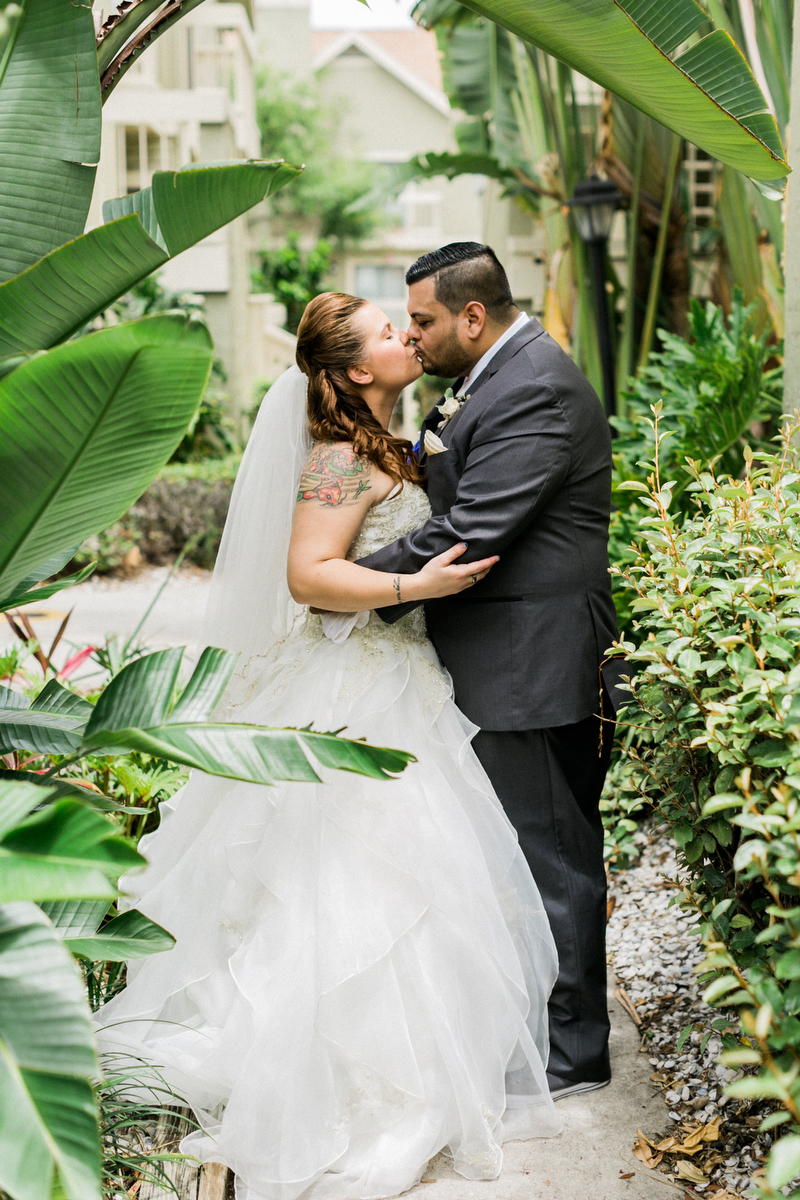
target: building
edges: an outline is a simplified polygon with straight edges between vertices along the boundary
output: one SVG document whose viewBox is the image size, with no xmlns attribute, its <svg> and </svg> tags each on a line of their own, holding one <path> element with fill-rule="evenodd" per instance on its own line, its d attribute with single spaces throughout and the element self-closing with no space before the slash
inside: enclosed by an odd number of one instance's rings
<svg viewBox="0 0 800 1200">
<path fill-rule="evenodd" d="M 205 0 L 150 46 L 124 76 L 104 105 L 102 152 L 88 227 L 102 223 L 102 202 L 149 186 L 154 171 L 174 169 L 192 162 L 218 162 L 260 157 L 260 137 L 255 114 L 254 72 L 257 54 L 250 7 L 235 0 Z M 217 352 L 225 367 L 234 413 L 240 415 L 252 408 L 254 380 L 276 377 L 292 357 L 293 339 L 281 328 L 284 312 L 267 297 L 250 295 L 249 235 L 247 217 L 243 215 L 166 264 L 160 278 L 168 289 L 202 294 Z"/>
<path fill-rule="evenodd" d="M 453 130 L 460 115 L 452 110 L 443 88 L 439 54 L 434 33 L 420 29 L 361 31 L 310 29 L 309 0 L 254 0 L 259 59 L 273 69 L 298 78 L 315 77 L 323 100 L 340 114 L 337 130 L 337 149 L 343 157 L 354 156 L 375 165 L 376 173 L 423 153 L 457 150 Z M 443 178 L 408 185 L 390 209 L 388 222 L 373 239 L 340 257 L 333 286 L 368 297 L 401 324 L 406 320 L 404 274 L 418 256 L 452 240 L 477 240 L 492 244 L 506 265 L 516 299 L 528 310 L 541 311 L 545 281 L 543 265 L 536 263 L 534 223 L 512 201 L 501 199 L 497 185 L 481 176 L 463 176 L 452 181 Z"/>
</svg>

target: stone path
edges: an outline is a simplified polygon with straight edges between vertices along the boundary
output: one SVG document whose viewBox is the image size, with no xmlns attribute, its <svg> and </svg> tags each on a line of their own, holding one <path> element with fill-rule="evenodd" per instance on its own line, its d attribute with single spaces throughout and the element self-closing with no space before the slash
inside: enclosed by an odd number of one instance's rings
<svg viewBox="0 0 800 1200">
<path fill-rule="evenodd" d="M 608 1088 L 558 1102 L 558 1110 L 564 1122 L 564 1131 L 556 1138 L 505 1144 L 503 1170 L 499 1179 L 489 1182 L 469 1182 L 454 1173 L 442 1155 L 434 1161 L 425 1180 L 407 1195 L 424 1200 L 669 1200 L 683 1197 L 685 1191 L 660 1175 L 644 1170 L 631 1153 L 637 1128 L 665 1127 L 668 1122 L 663 1100 L 648 1079 L 651 1069 L 646 1056 L 639 1052 L 640 1040 L 636 1028 L 613 996 L 613 976 L 609 975 L 609 1009 L 612 1024 L 611 1045 L 613 1080 Z"/>
</svg>

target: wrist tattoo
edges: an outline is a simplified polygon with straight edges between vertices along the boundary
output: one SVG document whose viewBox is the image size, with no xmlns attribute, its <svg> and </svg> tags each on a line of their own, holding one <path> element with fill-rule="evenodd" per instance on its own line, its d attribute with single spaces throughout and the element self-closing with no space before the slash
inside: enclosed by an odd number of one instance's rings
<svg viewBox="0 0 800 1200">
<path fill-rule="evenodd" d="M 399 605 L 403 603 L 401 593 L 400 576 L 395 576 L 392 583 L 396 596 L 396 601 Z"/>
</svg>

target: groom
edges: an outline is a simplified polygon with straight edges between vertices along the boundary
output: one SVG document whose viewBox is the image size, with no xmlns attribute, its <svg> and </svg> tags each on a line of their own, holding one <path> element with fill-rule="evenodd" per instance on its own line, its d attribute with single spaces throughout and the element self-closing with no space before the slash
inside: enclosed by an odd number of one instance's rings
<svg viewBox="0 0 800 1200">
<path fill-rule="evenodd" d="M 611 439 L 599 398 L 581 372 L 538 323 L 515 307 L 504 269 L 489 246 L 469 242 L 451 244 L 420 258 L 408 271 L 410 336 L 426 374 L 458 378 L 453 392 L 463 402 L 433 409 L 423 423 L 420 450 L 427 473 L 432 516 L 421 528 L 361 560 L 362 565 L 389 572 L 415 573 L 430 559 L 462 540 L 469 546 L 461 562 L 501 555 L 487 577 L 465 593 L 425 603 L 429 634 L 454 681 L 456 704 L 480 729 L 473 744 L 517 833 L 546 908 L 559 953 L 559 975 L 549 1003 L 551 1051 L 547 1077 L 554 1098 L 601 1087 L 610 1080 L 605 944 L 606 888 L 599 802 L 610 751 L 611 725 L 601 726 L 601 662 L 617 631 L 608 570 L 607 546 L 611 479 Z M 400 603 L 379 613 L 390 624 L 414 606 Z"/>
</svg>

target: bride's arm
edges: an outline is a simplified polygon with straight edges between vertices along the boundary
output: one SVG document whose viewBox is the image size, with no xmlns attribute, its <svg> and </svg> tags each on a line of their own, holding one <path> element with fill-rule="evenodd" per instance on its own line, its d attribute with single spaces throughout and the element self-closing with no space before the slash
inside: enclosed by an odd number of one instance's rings
<svg viewBox="0 0 800 1200">
<path fill-rule="evenodd" d="M 452 564 L 467 548 L 460 542 L 413 574 L 391 574 L 366 568 L 346 560 L 346 555 L 370 507 L 386 497 L 394 485 L 392 480 L 363 458 L 359 458 L 347 443 L 319 443 L 314 446 L 306 462 L 300 482 L 288 558 L 288 582 L 292 596 L 298 603 L 334 612 L 352 612 L 453 594 L 471 586 L 474 576 L 482 579 L 497 557 L 464 567 Z"/>
</svg>

